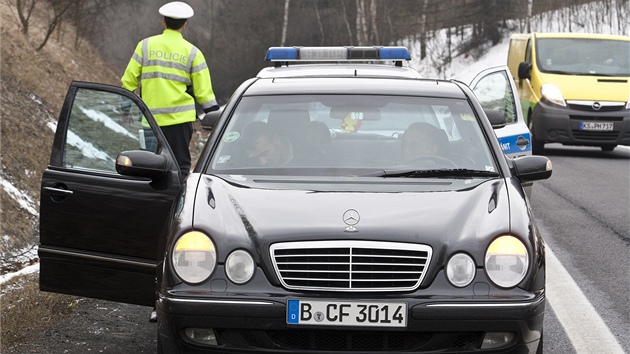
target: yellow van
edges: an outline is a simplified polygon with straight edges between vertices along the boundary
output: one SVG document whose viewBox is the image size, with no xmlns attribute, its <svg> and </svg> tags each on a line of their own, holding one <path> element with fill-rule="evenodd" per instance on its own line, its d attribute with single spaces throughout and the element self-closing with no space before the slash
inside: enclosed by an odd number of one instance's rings
<svg viewBox="0 0 630 354">
<path fill-rule="evenodd" d="M 604 151 L 611 151 L 618 145 L 630 145 L 630 37 L 610 35 L 570 33 L 531 33 L 529 34 L 512 34 L 508 54 L 508 66 L 517 86 L 523 111 L 531 133 L 532 153 L 541 154 L 546 143 L 560 143 L 568 145 L 598 146 Z"/>
</svg>

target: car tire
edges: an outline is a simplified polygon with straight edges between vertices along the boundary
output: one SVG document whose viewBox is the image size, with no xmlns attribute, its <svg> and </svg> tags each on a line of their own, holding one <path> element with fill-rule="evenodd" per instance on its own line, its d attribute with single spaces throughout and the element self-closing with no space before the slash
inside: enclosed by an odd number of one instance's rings
<svg viewBox="0 0 630 354">
<path fill-rule="evenodd" d="M 544 152 L 544 147 L 545 143 L 544 140 L 537 140 L 534 135 L 534 129 L 533 118 L 531 115 L 528 117 L 529 123 L 530 137 L 532 150 L 532 154 L 537 155 L 542 155 Z"/>
<path fill-rule="evenodd" d="M 543 341 L 544 334 L 542 331 L 541 334 L 539 341 L 538 347 L 536 353 L 537 354 L 543 354 L 544 350 L 544 339 Z"/>
<path fill-rule="evenodd" d="M 605 152 L 609 152 L 613 151 L 616 147 L 616 145 L 602 145 L 601 148 L 601 150 Z"/>
</svg>

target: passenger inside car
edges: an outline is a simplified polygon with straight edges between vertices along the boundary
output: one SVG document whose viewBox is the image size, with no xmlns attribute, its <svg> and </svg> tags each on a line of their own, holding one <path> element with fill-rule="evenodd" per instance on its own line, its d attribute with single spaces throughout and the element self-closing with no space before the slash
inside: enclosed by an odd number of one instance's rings
<svg viewBox="0 0 630 354">
<path fill-rule="evenodd" d="M 444 130 L 438 128 L 431 124 L 423 122 L 416 122 L 411 124 L 403 134 L 401 146 L 402 152 L 402 161 L 405 162 L 413 160 L 423 156 L 435 155 L 445 157 L 448 155 L 448 138 Z"/>
<path fill-rule="evenodd" d="M 311 121 L 308 125 L 306 129 L 304 141 L 308 146 L 308 148 L 314 150 L 314 152 L 323 156 L 327 155 L 330 151 L 332 140 L 331 134 L 328 126 L 324 123 L 320 121 Z"/>
</svg>

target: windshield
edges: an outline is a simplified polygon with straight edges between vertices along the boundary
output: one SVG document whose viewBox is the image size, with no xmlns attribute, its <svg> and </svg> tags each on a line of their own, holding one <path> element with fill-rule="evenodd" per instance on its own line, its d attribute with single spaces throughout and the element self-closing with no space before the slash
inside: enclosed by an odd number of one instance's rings
<svg viewBox="0 0 630 354">
<path fill-rule="evenodd" d="M 497 171 L 481 128 L 467 100 L 416 97 L 348 95 L 294 95 L 289 96 L 265 96 L 243 97 L 230 119 L 227 129 L 223 133 L 210 167 L 216 173 L 247 174 L 306 175 L 374 175 L 375 171 L 463 169 L 483 171 Z"/>
<path fill-rule="evenodd" d="M 630 76 L 630 41 L 595 39 L 565 38 L 539 38 L 536 42 L 536 54 L 538 66 L 542 72 L 580 75 L 620 76 L 625 77 Z"/>
</svg>

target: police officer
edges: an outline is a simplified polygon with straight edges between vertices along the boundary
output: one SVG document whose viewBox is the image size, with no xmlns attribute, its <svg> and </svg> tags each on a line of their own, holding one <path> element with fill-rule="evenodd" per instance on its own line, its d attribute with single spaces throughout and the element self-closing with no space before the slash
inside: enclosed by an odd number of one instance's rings
<svg viewBox="0 0 630 354">
<path fill-rule="evenodd" d="M 189 145 L 193 132 L 192 124 L 197 117 L 195 102 L 207 113 L 219 108 L 212 88 L 210 74 L 205 58 L 200 50 L 183 38 L 182 32 L 186 25 L 186 21 L 193 16 L 194 10 L 185 2 L 174 1 L 161 6 L 159 12 L 163 17 L 164 30 L 162 34 L 146 38 L 138 43 L 121 80 L 123 87 L 131 91 L 140 88 L 141 96 L 155 118 L 175 155 L 183 178 L 187 176 L 191 167 L 191 159 Z"/>
</svg>

